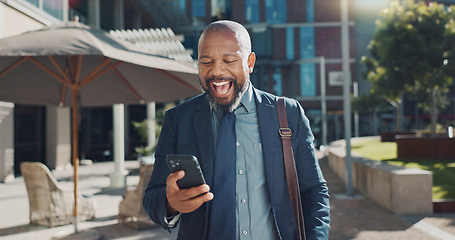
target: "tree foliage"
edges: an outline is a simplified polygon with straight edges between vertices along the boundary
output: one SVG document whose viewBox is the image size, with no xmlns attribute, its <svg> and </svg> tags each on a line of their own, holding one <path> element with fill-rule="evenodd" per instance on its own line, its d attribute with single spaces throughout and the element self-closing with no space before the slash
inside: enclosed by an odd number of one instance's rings
<svg viewBox="0 0 455 240">
<path fill-rule="evenodd" d="M 381 97 L 376 94 L 370 94 L 368 95 L 361 95 L 355 98 L 351 96 L 351 102 L 352 110 L 353 110 L 361 114 L 372 113 L 370 112 L 386 111 L 390 109 L 390 105 Z"/>
<path fill-rule="evenodd" d="M 381 18 L 376 21 L 377 28 L 368 47 L 371 57 L 362 57 L 361 61 L 365 67 L 364 77 L 372 83 L 372 92 L 396 101 L 402 93 L 412 93 L 418 96 L 424 96 L 423 105 L 428 106 L 432 120 L 432 126 L 436 125 L 437 109 L 442 109 L 446 90 L 451 83 L 455 70 L 455 6 L 446 7 L 442 4 L 432 3 L 426 4 L 422 2 L 405 1 L 403 5 L 392 3 L 390 8 L 381 11 Z"/>
</svg>

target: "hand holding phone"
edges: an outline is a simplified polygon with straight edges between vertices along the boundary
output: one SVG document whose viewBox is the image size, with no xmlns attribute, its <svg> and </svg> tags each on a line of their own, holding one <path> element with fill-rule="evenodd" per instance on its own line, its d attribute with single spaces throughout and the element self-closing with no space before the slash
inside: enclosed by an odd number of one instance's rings
<svg viewBox="0 0 455 240">
<path fill-rule="evenodd" d="M 174 154 L 170 154 L 166 156 L 166 160 L 170 169 L 173 173 L 177 171 L 183 170 L 185 172 L 185 176 L 177 181 L 177 183 L 180 189 L 186 189 L 199 186 L 206 183 L 200 167 L 198 161 L 196 157 L 191 155 Z"/>
</svg>

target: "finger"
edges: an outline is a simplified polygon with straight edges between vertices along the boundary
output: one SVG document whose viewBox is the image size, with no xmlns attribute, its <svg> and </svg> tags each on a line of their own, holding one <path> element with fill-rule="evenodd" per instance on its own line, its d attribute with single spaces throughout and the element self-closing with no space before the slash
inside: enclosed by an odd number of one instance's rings
<svg viewBox="0 0 455 240">
<path fill-rule="evenodd" d="M 213 199 L 213 193 L 209 192 L 206 193 L 180 203 L 180 212 L 183 213 L 188 213 L 193 211 L 197 209 L 204 203 Z"/>
<path fill-rule="evenodd" d="M 169 206 L 178 211 L 184 213 L 192 212 L 201 206 L 204 202 L 209 201 L 213 199 L 213 194 L 209 192 L 210 188 L 207 184 L 203 184 L 203 185 L 196 187 L 188 189 L 180 189 L 173 191 L 167 191 L 167 197 Z"/>
<path fill-rule="evenodd" d="M 168 186 L 174 189 L 177 188 L 177 189 L 179 188 L 177 184 L 177 182 L 178 180 L 183 178 L 185 174 L 186 173 L 182 170 L 175 172 L 170 174 L 167 179 L 167 186 Z"/>
<path fill-rule="evenodd" d="M 187 189 L 182 189 L 181 192 L 181 196 L 186 199 L 191 199 L 203 194 L 204 194 L 210 191 L 210 187 L 206 184 L 202 184 L 202 185 L 195 187 Z"/>
<path fill-rule="evenodd" d="M 166 183 L 166 187 L 167 207 L 171 210 L 179 210 L 179 201 L 180 203 L 182 200 L 186 200 L 181 197 L 180 189 L 177 184 L 177 180 L 181 179 L 185 175 L 184 171 L 179 171 L 172 173 L 167 177 Z"/>
</svg>

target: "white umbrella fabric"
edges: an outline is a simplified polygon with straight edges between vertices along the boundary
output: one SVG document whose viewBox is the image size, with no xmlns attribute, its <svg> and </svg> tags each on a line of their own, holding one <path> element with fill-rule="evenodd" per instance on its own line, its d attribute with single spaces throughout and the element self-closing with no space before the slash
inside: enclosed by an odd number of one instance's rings
<svg viewBox="0 0 455 240">
<path fill-rule="evenodd" d="M 190 97 L 202 92 L 197 75 L 197 69 L 193 66 L 170 59 L 166 57 L 149 53 L 145 50 L 127 41 L 115 38 L 103 31 L 95 29 L 77 22 L 67 22 L 62 24 L 46 27 L 39 30 L 27 32 L 16 36 L 0 39 L 0 101 L 42 105 L 72 106 L 72 158 L 74 170 L 74 209 L 75 223 L 77 219 L 77 200 L 78 164 L 79 166 L 77 139 L 77 106 L 106 106 L 118 103 L 135 104 L 133 103 L 161 102 Z"/>
</svg>

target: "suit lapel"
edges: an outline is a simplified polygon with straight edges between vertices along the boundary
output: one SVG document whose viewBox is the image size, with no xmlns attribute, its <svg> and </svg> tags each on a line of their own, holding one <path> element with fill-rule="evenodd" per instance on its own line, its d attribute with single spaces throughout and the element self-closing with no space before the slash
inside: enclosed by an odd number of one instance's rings
<svg viewBox="0 0 455 240">
<path fill-rule="evenodd" d="M 279 143 L 279 139 L 277 135 L 278 131 L 278 120 L 276 112 L 276 108 L 274 103 L 274 99 L 269 98 L 260 91 L 253 88 L 255 93 L 259 127 L 260 135 L 262 144 L 266 181 L 270 192 L 273 192 L 272 185 L 273 181 L 274 163 L 275 156 L 277 149 L 275 148 L 281 146 Z"/>
<path fill-rule="evenodd" d="M 193 119 L 193 124 L 196 136 L 196 141 L 198 148 L 199 154 L 199 162 L 205 178 L 207 185 L 211 186 L 213 182 L 213 143 L 212 128 L 211 115 L 210 108 L 207 101 L 206 101 L 205 97 L 201 97 L 201 100 L 197 106 L 196 105 L 195 111 L 192 117 Z"/>
</svg>

